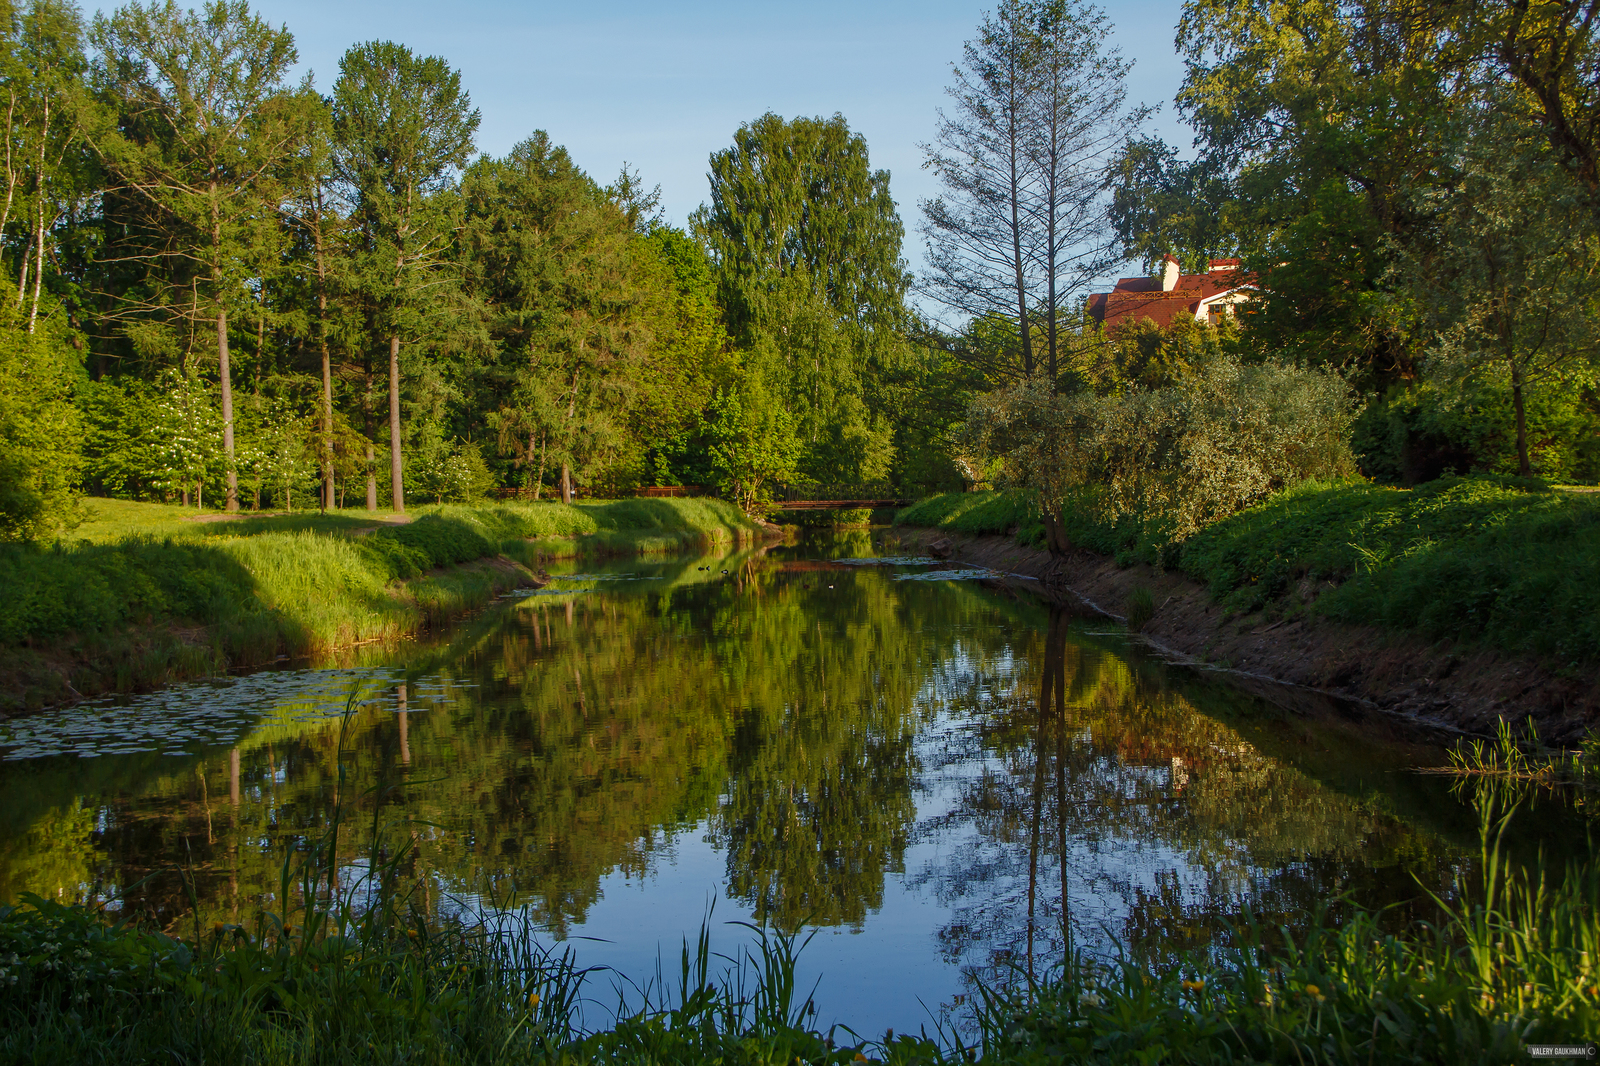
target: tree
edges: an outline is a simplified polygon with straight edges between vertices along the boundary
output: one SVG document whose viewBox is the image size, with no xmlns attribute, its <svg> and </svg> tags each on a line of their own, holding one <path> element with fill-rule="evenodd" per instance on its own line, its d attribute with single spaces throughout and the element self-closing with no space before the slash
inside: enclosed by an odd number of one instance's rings
<svg viewBox="0 0 1600 1066">
<path fill-rule="evenodd" d="M 75 524 L 78 517 L 77 487 L 83 465 L 81 417 L 70 400 L 74 379 L 81 375 L 81 359 L 58 329 L 50 328 L 29 333 L 19 329 L 18 315 L 8 311 L 0 315 L 0 540 L 39 539 Z"/>
<path fill-rule="evenodd" d="M 314 306 L 300 309 L 305 319 L 303 332 L 313 337 L 321 363 L 321 439 L 317 452 L 322 480 L 321 505 L 324 509 L 335 507 L 336 419 L 334 408 L 332 350 L 337 341 L 348 341 L 353 329 L 337 297 L 345 286 L 349 231 L 348 220 L 338 212 L 333 167 L 332 115 L 328 100 L 308 91 L 300 97 L 305 132 L 298 153 L 289 168 L 285 211 L 294 235 L 290 256 L 302 264 L 305 284 L 297 295 Z"/>
<path fill-rule="evenodd" d="M 757 513 L 770 497 L 771 481 L 793 477 L 800 449 L 792 416 L 763 389 L 758 378 L 749 379 L 743 393 L 717 391 L 706 413 L 705 429 L 712 466 L 718 478 L 719 489 L 748 512 Z"/>
<path fill-rule="evenodd" d="M 800 469 L 810 476 L 833 481 L 871 480 L 887 474 L 893 446 L 881 395 L 882 372 L 904 358 L 905 296 L 910 279 L 900 258 L 903 228 L 890 195 L 888 171 L 871 171 L 865 139 L 851 133 L 843 117 L 786 120 L 769 113 L 738 129 L 733 146 L 711 156 L 711 201 L 694 213 L 693 230 L 705 243 L 717 272 L 719 293 L 729 333 L 774 395 L 794 413 L 807 452 Z"/>
<path fill-rule="evenodd" d="M 87 64 L 83 54 L 82 23 L 76 9 L 57 0 L 34 0 L 24 10 L 6 12 L 4 31 L 7 46 L 0 67 L 5 89 L 5 198 L 0 210 L 0 236 L 4 235 L 14 215 L 24 224 L 22 245 L 17 254 L 17 306 L 25 309 L 25 329 L 32 334 L 37 328 L 46 269 L 52 259 L 52 235 L 58 221 L 87 183 L 80 128 L 91 120 L 92 106 L 82 81 Z"/>
<path fill-rule="evenodd" d="M 1600 230 L 1587 206 L 1588 190 L 1552 147 L 1512 131 L 1481 128 L 1505 124 L 1510 108 L 1489 108 L 1475 115 L 1452 156 L 1457 175 L 1448 185 L 1425 186 L 1416 193 L 1435 222 L 1432 240 L 1414 242 L 1398 266 L 1410 279 L 1415 302 L 1436 338 L 1433 349 L 1442 370 L 1457 377 L 1485 374 L 1504 382 L 1512 398 L 1518 471 L 1524 478 L 1534 473 L 1530 456 L 1526 390 L 1577 368 L 1586 368 L 1591 381 L 1600 365 Z"/>
<path fill-rule="evenodd" d="M 930 271 L 924 290 L 963 317 L 1015 316 L 1019 349 L 1011 375 L 1029 376 L 1041 365 L 1053 383 L 1063 368 L 1061 315 L 1123 256 L 1111 237 L 1106 186 L 1117 152 L 1149 114 L 1149 108 L 1127 106 L 1125 82 L 1131 67 L 1115 49 L 1101 51 L 1108 24 L 1103 12 L 1078 0 L 1004 0 L 964 49 L 964 66 L 953 66 L 953 113 L 941 112 L 935 141 L 925 146 L 926 164 L 944 184 L 945 194 L 923 204 Z"/>
<path fill-rule="evenodd" d="M 123 292 L 112 318 L 152 318 L 215 325 L 228 511 L 238 510 L 237 473 L 233 466 L 234 420 L 229 341 L 229 309 L 252 300 L 251 285 L 277 256 L 279 234 L 277 212 L 279 170 L 296 151 L 299 132 L 284 77 L 297 58 L 291 35 L 250 14 L 244 0 L 211 0 L 200 13 L 184 12 L 170 0 L 163 4 L 131 4 L 95 21 L 90 37 L 99 53 L 95 74 L 100 93 L 117 115 L 117 126 L 96 139 L 96 150 L 111 179 L 112 216 L 125 236 L 111 244 L 106 259 L 144 268 L 146 285 Z"/>
<path fill-rule="evenodd" d="M 471 293 L 485 306 L 501 359 L 485 373 L 495 384 L 493 421 L 504 449 L 516 455 L 537 492 L 547 464 L 560 467 L 562 500 L 571 501 L 573 468 L 613 465 L 634 444 L 628 425 L 656 365 L 657 324 L 672 319 L 667 280 L 653 251 L 637 237 L 627 211 L 577 168 L 566 152 L 540 131 L 499 160 L 485 157 L 474 163 L 463 179 L 465 216 L 462 240 Z"/>
<path fill-rule="evenodd" d="M 470 155 L 480 116 L 461 87 L 460 76 L 440 57 L 420 57 L 394 42 L 368 42 L 345 52 L 333 93 L 334 169 L 361 232 L 353 274 L 374 309 L 374 325 L 388 345 L 389 415 L 392 502 L 396 511 L 404 511 L 399 358 L 402 335 L 419 332 L 425 297 L 445 280 L 447 241 L 454 222 L 445 195 Z"/>
</svg>

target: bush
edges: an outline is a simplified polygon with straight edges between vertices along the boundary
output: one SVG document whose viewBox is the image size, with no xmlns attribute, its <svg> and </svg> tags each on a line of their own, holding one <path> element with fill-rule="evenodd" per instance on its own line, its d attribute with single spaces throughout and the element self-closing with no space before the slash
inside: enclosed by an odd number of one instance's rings
<svg viewBox="0 0 1600 1066">
<path fill-rule="evenodd" d="M 6 315 L 0 317 L 0 540 L 38 539 L 74 525 L 80 518 L 75 492 L 82 465 L 80 419 L 68 396 L 76 368 L 73 350 L 49 328 L 33 335 L 19 331 Z"/>
<path fill-rule="evenodd" d="M 1038 379 L 983 397 L 974 405 L 965 435 L 975 455 L 1003 457 L 1005 484 L 1035 491 L 1050 515 L 1060 514 L 1069 505 L 1094 507 L 1101 522 L 1110 525 L 1130 516 L 1140 522 L 1140 537 L 1157 545 L 1171 544 L 1280 490 L 1308 479 L 1327 479 L 1354 474 L 1347 433 L 1354 412 L 1347 385 L 1337 375 L 1273 363 L 1246 365 L 1225 356 L 1210 360 L 1197 374 L 1167 387 L 1112 394 L 1053 394 Z"/>
</svg>

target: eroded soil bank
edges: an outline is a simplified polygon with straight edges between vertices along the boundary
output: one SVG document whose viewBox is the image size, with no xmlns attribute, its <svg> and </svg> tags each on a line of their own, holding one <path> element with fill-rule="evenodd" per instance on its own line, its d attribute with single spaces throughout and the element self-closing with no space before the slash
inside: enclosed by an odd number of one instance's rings
<svg viewBox="0 0 1600 1066">
<path fill-rule="evenodd" d="M 1432 641 L 1419 635 L 1334 622 L 1304 611 L 1275 621 L 1261 614 L 1235 615 L 1215 604 L 1206 588 L 1176 572 L 1163 572 L 1142 564 L 1122 569 L 1110 558 L 1083 551 L 1058 560 L 1046 552 L 1022 547 L 1005 535 L 972 536 L 932 529 L 901 527 L 890 534 L 906 546 L 1009 573 L 1035 577 L 1053 594 L 1066 596 L 1118 622 L 1125 622 L 1128 599 L 1139 587 L 1150 591 L 1156 610 L 1139 635 L 1161 654 L 1232 671 L 1245 686 L 1271 698 L 1293 700 L 1292 692 L 1272 694 L 1271 685 L 1285 685 L 1366 703 L 1437 727 L 1490 734 L 1502 718 L 1518 726 L 1532 716 L 1543 740 L 1572 743 L 1600 724 L 1600 671 L 1560 672 L 1545 663 L 1450 640 Z M 1314 599 L 1318 589 L 1301 589 L 1302 599 Z"/>
</svg>

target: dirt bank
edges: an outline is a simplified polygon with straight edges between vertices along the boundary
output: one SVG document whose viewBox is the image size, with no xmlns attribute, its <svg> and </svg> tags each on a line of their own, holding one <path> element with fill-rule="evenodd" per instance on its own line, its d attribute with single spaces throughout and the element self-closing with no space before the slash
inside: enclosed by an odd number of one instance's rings
<svg viewBox="0 0 1600 1066">
<path fill-rule="evenodd" d="M 1255 681 L 1282 684 L 1370 704 L 1431 725 L 1488 734 L 1502 718 L 1519 725 L 1532 715 L 1542 737 L 1553 742 L 1573 742 L 1600 724 L 1600 677 L 1592 670 L 1581 676 L 1560 673 L 1545 663 L 1446 640 L 1433 642 L 1417 635 L 1337 623 L 1308 613 L 1273 622 L 1259 614 L 1233 615 L 1215 604 L 1206 588 L 1179 574 L 1141 565 L 1121 569 L 1108 557 L 1080 551 L 1062 559 L 1017 545 L 1010 537 L 965 535 L 905 526 L 892 532 L 904 545 L 1002 571 L 1039 578 L 1044 587 L 1122 623 L 1129 596 L 1140 587 L 1150 590 L 1157 611 L 1139 635 L 1164 655 L 1231 670 L 1249 687 L 1275 698 Z M 1301 600 L 1313 600 L 1319 588 L 1300 588 Z"/>
</svg>

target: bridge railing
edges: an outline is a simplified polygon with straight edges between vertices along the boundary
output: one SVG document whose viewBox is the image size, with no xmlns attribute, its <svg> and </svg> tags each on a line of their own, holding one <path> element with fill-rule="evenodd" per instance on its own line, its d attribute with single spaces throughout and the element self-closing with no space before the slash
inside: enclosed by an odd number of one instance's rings
<svg viewBox="0 0 1600 1066">
<path fill-rule="evenodd" d="M 775 486 L 774 503 L 881 500 L 888 501 L 910 502 L 938 492 L 961 491 L 965 487 L 959 484 L 913 483 L 897 484 L 887 481 L 857 483 L 818 483 L 796 482 Z"/>
</svg>

